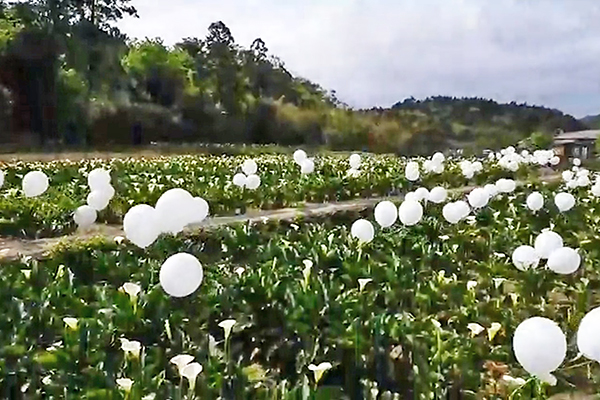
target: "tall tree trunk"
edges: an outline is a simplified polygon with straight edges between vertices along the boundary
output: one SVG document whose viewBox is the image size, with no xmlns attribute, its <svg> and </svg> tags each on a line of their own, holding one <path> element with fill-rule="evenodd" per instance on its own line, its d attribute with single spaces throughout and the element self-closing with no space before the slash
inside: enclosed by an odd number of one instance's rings
<svg viewBox="0 0 600 400">
<path fill-rule="evenodd" d="M 43 116 L 45 124 L 46 138 L 53 142 L 58 141 L 59 137 L 57 115 L 56 111 L 57 109 L 57 87 L 58 65 L 58 58 L 53 54 L 50 59 L 46 60 L 45 65 L 46 78 L 44 83 L 45 101 L 43 113 Z"/>
<path fill-rule="evenodd" d="M 90 0 L 90 11 L 91 9 L 90 21 L 93 27 L 94 26 L 96 25 L 96 15 L 95 0 Z"/>
</svg>

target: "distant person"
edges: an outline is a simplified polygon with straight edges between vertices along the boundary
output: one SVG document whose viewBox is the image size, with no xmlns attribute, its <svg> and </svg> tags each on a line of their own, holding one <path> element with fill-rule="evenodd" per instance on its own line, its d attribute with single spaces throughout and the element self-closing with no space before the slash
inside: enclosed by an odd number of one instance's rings
<svg viewBox="0 0 600 400">
<path fill-rule="evenodd" d="M 141 123 L 137 122 L 133 125 L 132 132 L 132 138 L 133 144 L 134 146 L 138 146 L 142 144 L 142 128 Z"/>
<path fill-rule="evenodd" d="M 78 145 L 79 138 L 77 133 L 77 129 L 75 123 L 71 120 L 67 125 L 65 129 L 65 141 L 67 146 L 74 146 Z"/>
</svg>

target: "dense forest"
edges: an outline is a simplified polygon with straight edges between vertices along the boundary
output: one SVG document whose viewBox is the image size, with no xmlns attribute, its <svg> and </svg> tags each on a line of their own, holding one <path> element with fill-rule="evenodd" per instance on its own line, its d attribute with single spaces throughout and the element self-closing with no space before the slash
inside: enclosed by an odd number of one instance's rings
<svg viewBox="0 0 600 400">
<path fill-rule="evenodd" d="M 268 51 L 268 44 L 258 38 L 246 47 L 236 42 L 233 34 L 224 23 L 216 21 L 197 37 L 183 38 L 175 46 L 167 46 L 159 39 L 130 40 L 116 28 L 116 23 L 126 15 L 137 16 L 129 0 L 32 0 L 18 3 L 0 2 L 0 142 L 19 146 L 108 147 L 120 145 L 141 145 L 153 142 L 270 143 L 285 145 L 327 146 L 332 149 L 368 149 L 372 151 L 417 154 L 455 147 L 477 150 L 508 145 L 520 141 L 525 145 L 547 147 L 555 129 L 584 129 L 585 125 L 561 111 L 515 103 L 500 104 L 488 99 L 435 97 L 423 100 L 407 99 L 387 109 L 356 110 L 339 101 L 334 93 L 304 78 L 291 75 L 282 60 Z"/>
</svg>

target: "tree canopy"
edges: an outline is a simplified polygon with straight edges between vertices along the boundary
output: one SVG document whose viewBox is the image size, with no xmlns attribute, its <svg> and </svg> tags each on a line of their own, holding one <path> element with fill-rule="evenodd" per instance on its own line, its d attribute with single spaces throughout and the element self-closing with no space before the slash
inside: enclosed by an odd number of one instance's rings
<svg viewBox="0 0 600 400">
<path fill-rule="evenodd" d="M 334 149 L 369 149 L 375 151 L 417 154 L 461 146 L 476 151 L 486 148 L 495 148 L 530 138 L 540 146 L 554 129 L 574 130 L 586 127 L 580 121 L 557 110 L 517 103 L 501 104 L 489 99 L 473 98 L 433 97 L 422 100 L 408 98 L 386 109 L 355 110 L 339 101 L 336 94 L 305 78 L 291 74 L 281 59 L 271 53 L 264 39 L 257 38 L 246 46 L 237 42 L 232 31 L 221 21 L 212 22 L 204 34 L 186 38 L 169 47 L 159 38 L 130 40 L 118 30 L 116 23 L 126 15 L 138 16 L 130 0 L 31 0 L 17 3 L 0 3 L 0 45 L 4 126 L 19 140 L 19 132 L 30 132 L 45 141 L 94 146 L 131 144 L 134 131 L 138 142 L 172 141 L 261 143 L 326 145 Z M 9 105 L 21 103 L 37 105 L 23 110 Z M 31 71 L 24 76 L 17 71 Z"/>
</svg>

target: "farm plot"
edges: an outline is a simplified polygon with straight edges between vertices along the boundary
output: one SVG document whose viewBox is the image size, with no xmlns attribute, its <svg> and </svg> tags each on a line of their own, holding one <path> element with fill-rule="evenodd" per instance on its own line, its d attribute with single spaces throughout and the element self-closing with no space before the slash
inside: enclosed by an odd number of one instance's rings
<svg viewBox="0 0 600 400">
<path fill-rule="evenodd" d="M 63 243 L 42 260 L 27 258 L 2 264 L 0 271 L 0 386 L 6 398 L 82 398 L 177 399 L 182 398 L 265 399 L 389 399 L 482 398 L 542 399 L 571 389 L 597 391 L 600 326 L 595 308 L 600 304 L 600 244 L 597 234 L 600 222 L 600 191 L 591 173 L 579 168 L 565 173 L 563 182 L 515 185 L 513 171 L 490 161 L 490 172 L 480 172 L 480 189 L 447 197 L 440 190 L 413 190 L 403 202 L 358 212 L 351 211 L 290 221 L 250 222 L 174 235 L 162 234 L 143 247 L 136 246 L 139 230 L 126 230 L 128 238 Z M 412 176 L 414 164 L 402 164 L 397 176 L 407 188 L 427 187 L 423 160 L 418 160 L 419 177 Z M 469 181 L 456 161 L 454 179 Z"/>
<path fill-rule="evenodd" d="M 320 156 L 315 159 L 315 171 L 308 173 L 290 157 L 281 155 L 266 155 L 250 159 L 242 156 L 236 157 L 185 156 L 142 159 L 137 158 L 104 160 L 60 161 L 45 163 L 13 162 L 0 168 L 4 176 L 0 199 L 0 235 L 33 238 L 58 236 L 74 232 L 77 226 L 73 220 L 73 214 L 77 208 L 86 204 L 91 193 L 87 177 L 92 170 L 100 168 L 110 171 L 114 195 L 105 208 L 98 211 L 97 222 L 120 224 L 124 215 L 133 205 L 144 203 L 153 205 L 166 190 L 179 187 L 184 188 L 193 195 L 202 197 L 209 203 L 211 216 L 242 214 L 251 209 L 277 209 L 287 207 L 296 207 L 305 203 L 314 203 L 401 194 L 423 185 L 442 185 L 447 188 L 492 182 L 503 177 L 527 178 L 534 170 L 529 163 L 521 163 L 516 173 L 499 166 L 496 161 L 484 160 L 478 171 L 463 171 L 458 160 L 447 160 L 443 171 L 422 173 L 418 185 L 408 180 L 405 175 L 406 159 L 390 156 L 363 156 L 358 168 L 352 170 L 347 157 L 333 156 Z M 22 182 L 25 175 L 33 171 L 41 171 L 49 178 L 49 187 L 40 197 L 24 197 Z M 242 172 L 242 165 L 249 160 L 255 160 L 259 182 L 256 188 L 234 183 L 234 177 Z"/>
</svg>

